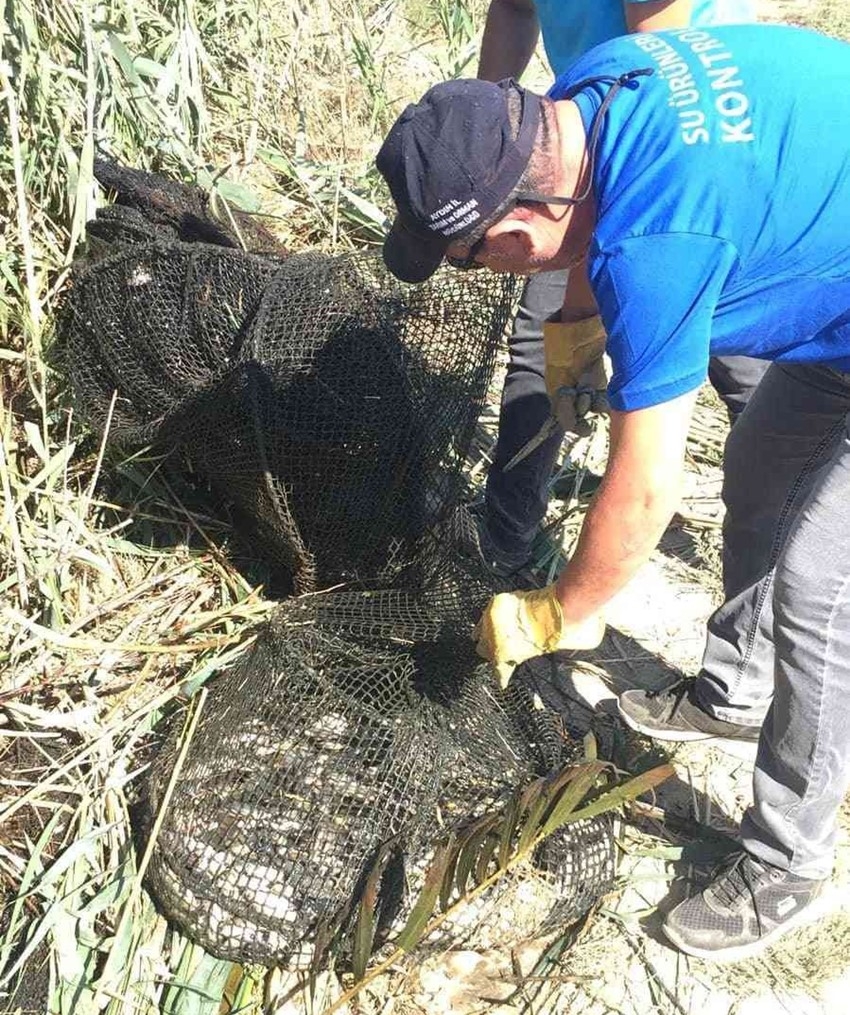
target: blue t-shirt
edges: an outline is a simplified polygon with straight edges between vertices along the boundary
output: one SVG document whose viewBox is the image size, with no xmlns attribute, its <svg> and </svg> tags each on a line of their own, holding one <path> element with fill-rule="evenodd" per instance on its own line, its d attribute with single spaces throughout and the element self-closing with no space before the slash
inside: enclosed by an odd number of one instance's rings
<svg viewBox="0 0 850 1015">
<path fill-rule="evenodd" d="M 640 4 L 648 0 L 536 0 L 535 4 L 546 54 L 555 76 L 568 70 L 577 59 L 590 49 L 603 42 L 628 33 L 624 10 L 624 2 Z M 755 20 L 755 6 L 752 0 L 694 0 L 689 24 L 702 26 L 709 25 L 743 23 Z"/>
<path fill-rule="evenodd" d="M 762 25 L 679 30 L 619 38 L 596 48 L 556 81 L 549 95 L 561 98 L 570 85 L 595 75 L 618 75 L 636 68 L 653 67 L 655 73 L 617 91 L 608 109 L 592 171 L 597 220 L 588 253 L 588 273 L 609 338 L 607 348 L 614 368 L 609 390 L 611 406 L 622 411 L 658 404 L 698 387 L 706 377 L 709 355 L 746 355 L 777 361 L 817 362 L 850 372 L 850 45 L 803 29 Z M 575 98 L 587 132 L 609 85 L 598 82 L 584 87 Z"/>
</svg>

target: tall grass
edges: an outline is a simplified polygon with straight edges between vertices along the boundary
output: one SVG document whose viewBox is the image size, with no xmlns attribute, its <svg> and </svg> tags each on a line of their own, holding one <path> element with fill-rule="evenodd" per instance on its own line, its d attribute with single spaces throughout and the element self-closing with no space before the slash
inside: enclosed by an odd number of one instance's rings
<svg viewBox="0 0 850 1015">
<path fill-rule="evenodd" d="M 222 199 L 269 216 L 265 221 L 290 248 L 344 249 L 380 239 L 387 202 L 372 168 L 373 154 L 399 107 L 443 75 L 442 54 L 472 42 L 472 21 L 448 43 L 432 2 L 329 0 L 16 0 L 5 5 L 0 60 L 0 624 L 0 1012 L 20 977 L 43 979 L 51 1013 L 259 1011 L 264 976 L 215 960 L 167 929 L 143 891 L 130 831 L 132 789 L 146 762 L 140 747 L 156 720 L 244 650 L 270 605 L 218 548 L 227 534 L 160 477 L 154 461 L 112 461 L 78 424 L 49 358 L 53 312 L 101 194 L 92 176 L 97 153 L 213 188 Z"/>
<path fill-rule="evenodd" d="M 134 165 L 159 168 L 205 184 L 254 209 L 261 205 L 284 212 L 283 232 L 295 242 L 320 237 L 326 244 L 341 241 L 345 228 L 329 239 L 323 216 L 316 221 L 316 201 L 305 200 L 304 182 L 311 171 L 353 191 L 373 192 L 370 163 L 377 139 L 406 93 L 406 54 L 417 45 L 408 35 L 403 8 L 396 2 L 362 5 L 354 0 L 300 4 L 292 0 L 238 0 L 228 3 L 191 0 L 95 3 L 90 0 L 21 0 L 6 7 L 0 80 L 8 140 L 0 154 L 3 164 L 0 207 L 8 224 L 0 250 L 0 299 L 4 344 L 26 323 L 35 336 L 98 199 L 91 169 L 95 151 L 109 152 Z M 340 203 L 340 192 L 318 195 L 325 211 Z M 420 77 L 437 77 L 436 67 L 420 64 Z"/>
<path fill-rule="evenodd" d="M 316 244 L 332 250 L 377 241 L 383 233 L 385 198 L 372 167 L 372 155 L 399 106 L 442 75 L 441 63 L 428 57 L 474 44 L 469 7 L 457 0 L 463 15 L 455 18 L 449 0 L 435 0 L 410 18 L 399 1 L 364 3 L 353 0 L 140 0 L 19 0 L 6 6 L 0 65 L 0 98 L 6 141 L 0 149 L 0 209 L 5 225 L 0 243 L 0 360 L 2 364 L 0 478 L 4 504 L 0 590 L 26 612 L 49 606 L 55 616 L 63 611 L 55 582 L 72 541 L 92 516 L 99 457 L 96 451 L 83 468 L 74 454 L 77 427 L 58 395 L 45 355 L 55 303 L 97 203 L 103 200 L 92 175 L 95 153 L 109 153 L 130 165 L 162 170 L 205 186 L 249 211 L 263 210 L 284 244 L 297 248 Z M 58 499 L 83 510 L 60 541 L 54 540 Z M 441 41 L 434 29 L 442 24 L 451 37 Z"/>
</svg>

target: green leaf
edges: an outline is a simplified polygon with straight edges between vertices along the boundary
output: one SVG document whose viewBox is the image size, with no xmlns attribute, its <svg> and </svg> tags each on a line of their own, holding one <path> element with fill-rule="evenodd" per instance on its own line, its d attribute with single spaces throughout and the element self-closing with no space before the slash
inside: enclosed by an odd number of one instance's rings
<svg viewBox="0 0 850 1015">
<path fill-rule="evenodd" d="M 261 1007 L 260 999 L 262 995 L 263 983 L 267 971 L 261 967 L 246 967 L 234 966 L 228 981 L 225 991 L 226 1006 L 220 1010 L 231 1015 L 259 1015 Z"/>
<path fill-rule="evenodd" d="M 424 886 L 403 929 L 393 943 L 396 948 L 409 952 L 418 944 L 433 912 L 451 854 L 451 841 L 437 848 L 426 873 Z"/>
<path fill-rule="evenodd" d="M 344 186 L 339 185 L 339 194 L 360 214 L 365 222 L 378 226 L 382 232 L 389 228 L 390 223 L 385 212 L 372 202 Z"/>
<path fill-rule="evenodd" d="M 588 913 L 569 924 L 542 953 L 530 971 L 524 974 L 513 952 L 512 957 L 514 975 L 518 984 L 517 990 L 502 1002 L 506 1006 L 514 1005 L 520 997 L 525 1002 L 522 1010 L 532 1015 L 534 1010 L 550 1010 L 544 1005 L 535 1009 L 533 1002 L 538 999 L 542 999 L 542 992 L 547 985 L 557 981 L 557 974 L 563 957 L 576 943 L 595 911 L 595 906 Z"/>
<path fill-rule="evenodd" d="M 456 883 L 457 891 L 461 896 L 465 894 L 468 881 L 476 863 L 480 846 L 499 820 L 498 815 L 489 814 L 483 817 L 474 823 L 467 831 L 459 852 L 456 874 Z"/>
<path fill-rule="evenodd" d="M 0 980 L 0 983 L 5 983 L 12 979 L 19 970 L 23 968 L 30 957 L 49 932 L 69 914 L 63 900 L 55 900 L 49 904 L 44 916 L 27 931 L 26 943 L 17 956 L 15 961 Z"/>
<path fill-rule="evenodd" d="M 161 64 L 147 57 L 139 56 L 134 59 L 134 66 L 136 71 L 140 76 L 158 79 L 162 77 L 165 73 L 165 67 Z"/>
<path fill-rule="evenodd" d="M 163 995 L 162 1015 L 217 1015 L 221 1006 L 221 1000 L 234 963 L 217 958 L 207 953 L 199 946 L 186 941 L 173 979 L 169 982 Z"/>
<path fill-rule="evenodd" d="M 291 170 L 291 160 L 281 153 L 266 148 L 260 147 L 257 151 L 257 156 L 270 167 L 288 174 Z"/>
<path fill-rule="evenodd" d="M 49 1004 L 49 1011 L 58 1015 L 99 1015 L 101 1007 L 95 1003 L 95 994 L 88 986 L 94 979 L 97 967 L 98 953 L 85 946 L 79 945 L 78 950 L 82 968 L 80 975 L 74 980 L 69 981 L 57 976 L 57 983 Z"/>
<path fill-rule="evenodd" d="M 178 51 L 174 50 L 169 56 L 165 65 L 160 64 L 162 71 L 155 89 L 155 95 L 160 100 L 165 100 L 172 92 L 177 84 L 180 74 L 180 64 Z"/>
<path fill-rule="evenodd" d="M 109 46 L 127 80 L 134 85 L 141 85 L 141 80 L 135 69 L 133 58 L 127 48 L 121 40 L 115 33 L 109 32 L 107 35 Z"/>
<path fill-rule="evenodd" d="M 116 828 L 120 827 L 120 821 L 91 830 L 82 837 L 77 839 L 54 861 L 40 880 L 29 892 L 40 892 L 46 897 L 56 894 L 51 890 L 53 885 L 80 857 L 85 857 L 91 860 L 95 858 L 97 847 L 97 840 Z"/>
<path fill-rule="evenodd" d="M 499 834 L 489 833 L 483 843 L 475 863 L 474 874 L 475 881 L 477 885 L 481 884 L 486 878 L 490 867 L 501 841 Z"/>
<path fill-rule="evenodd" d="M 111 906 L 116 905 L 125 900 L 128 896 L 132 886 L 132 872 L 130 861 L 126 861 L 111 873 L 114 877 L 81 908 L 80 915 L 86 919 L 91 920 L 97 915 Z"/>
<path fill-rule="evenodd" d="M 541 779 L 529 786 L 527 792 L 526 815 L 523 821 L 516 853 L 523 853 L 528 849 L 538 833 L 540 821 L 549 804 L 550 800 L 546 793 L 547 783 L 546 779 Z"/>
<path fill-rule="evenodd" d="M 523 831 L 520 838 L 520 850 L 529 848 L 533 842 L 542 832 L 541 823 L 544 815 L 548 815 L 554 805 L 561 797 L 566 787 L 579 777 L 583 770 L 582 764 L 573 764 L 551 774 L 544 779 L 540 780 L 539 792 L 535 793 Z"/>
<path fill-rule="evenodd" d="M 181 682 L 179 686 L 180 694 L 187 698 L 192 698 L 208 680 L 211 676 L 224 670 L 245 651 L 245 647 L 242 643 L 221 652 L 203 663 L 197 670 L 188 674 Z"/>
<path fill-rule="evenodd" d="M 595 785 L 600 775 L 607 767 L 603 762 L 588 762 L 578 768 L 577 772 L 557 798 L 542 827 L 541 831 L 544 836 L 554 831 L 562 825 Z"/>
<path fill-rule="evenodd" d="M 375 930 L 375 915 L 378 890 L 381 878 L 391 851 L 385 846 L 380 852 L 369 874 L 358 904 L 356 921 L 354 929 L 352 952 L 352 969 L 355 980 L 358 981 L 363 978 L 372 952 Z"/>
<path fill-rule="evenodd" d="M 243 210 L 249 212 L 258 212 L 261 208 L 261 201 L 257 194 L 246 186 L 219 176 L 213 184 L 212 177 L 202 171 L 199 175 L 199 180 L 203 182 L 205 178 L 209 181 L 203 185 L 212 187 L 214 194 Z"/>
<path fill-rule="evenodd" d="M 261 208 L 261 201 L 258 195 L 248 187 L 238 183 L 220 178 L 216 183 L 215 191 L 226 200 L 247 212 L 259 212 Z"/>
<path fill-rule="evenodd" d="M 445 876 L 441 885 L 439 895 L 439 903 L 441 911 L 445 911 L 448 907 L 455 883 L 456 862 L 462 843 L 455 838 L 452 838 L 448 852 Z"/>
<path fill-rule="evenodd" d="M 35 879 L 41 874 L 43 867 L 41 860 L 42 854 L 51 840 L 57 826 L 63 815 L 62 810 L 57 810 L 48 821 L 35 845 L 31 845 L 27 839 L 29 858 L 20 882 L 20 892 L 15 898 L 5 926 L 5 932 L 0 942 L 0 986 L 8 982 L 14 974 L 14 968 L 9 969 L 8 965 L 12 954 L 19 944 L 17 937 L 25 921 L 20 918 L 25 900 Z"/>
<path fill-rule="evenodd" d="M 67 982 L 79 981 L 85 971 L 87 950 L 80 949 L 77 942 L 78 934 L 78 922 L 76 913 L 72 911 L 70 899 L 65 899 L 56 908 L 56 916 L 53 923 L 51 939 L 52 951 L 58 978 Z"/>
<path fill-rule="evenodd" d="M 635 798 L 652 789 L 672 776 L 675 771 L 671 764 L 663 764 L 631 779 L 599 796 L 596 800 L 569 815 L 567 820 L 578 820 L 595 816 L 617 808 L 627 801 Z"/>
<path fill-rule="evenodd" d="M 36 490 L 43 484 L 45 489 L 49 489 L 55 476 L 64 470 L 76 450 L 76 442 L 71 442 L 58 450 L 49 461 L 27 484 L 18 494 L 18 504 L 22 504 Z"/>
<path fill-rule="evenodd" d="M 40 427 L 35 423 L 31 421 L 24 421 L 23 428 L 29 441 L 30 446 L 36 453 L 43 463 L 49 463 L 49 456 L 45 447 Z"/>
<path fill-rule="evenodd" d="M 520 816 L 527 808 L 526 798 L 528 797 L 531 787 L 522 788 L 514 793 L 505 811 L 500 831 L 499 857 L 498 862 L 500 869 L 504 869 L 511 854 L 511 848 Z"/>
<path fill-rule="evenodd" d="M 331 948 L 337 939 L 342 921 L 347 917 L 348 910 L 345 906 L 342 912 L 321 919 L 316 926 L 313 937 L 313 951 L 306 981 L 308 994 L 312 1001 L 317 994 L 318 979 L 324 968 Z"/>
</svg>

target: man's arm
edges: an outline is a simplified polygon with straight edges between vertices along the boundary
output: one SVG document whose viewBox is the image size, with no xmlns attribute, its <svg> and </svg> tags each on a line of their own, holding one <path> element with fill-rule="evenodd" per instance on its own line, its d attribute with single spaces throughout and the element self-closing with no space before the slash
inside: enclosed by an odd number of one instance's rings
<svg viewBox="0 0 850 1015">
<path fill-rule="evenodd" d="M 632 2 L 632 0 L 624 0 L 624 13 L 629 32 L 649 32 L 684 27 L 690 24 L 693 4 L 692 0 L 658 0 L 658 2 Z"/>
<path fill-rule="evenodd" d="M 591 649 L 597 646 L 604 635 L 603 607 L 631 578 L 649 556 L 678 504 L 686 438 L 697 391 L 693 391 L 652 408 L 612 413 L 611 446 L 605 478 L 586 516 L 576 551 L 556 584 L 537 590 L 501 593 L 491 598 L 475 630 L 478 653 L 493 664 L 502 687 L 506 686 L 516 666 L 529 658 L 554 651 Z"/>
<path fill-rule="evenodd" d="M 566 626 L 582 623 L 601 610 L 632 577 L 653 551 L 679 502 L 687 434 L 697 392 L 691 391 L 672 400 L 650 408 L 627 412 L 612 412 L 609 459 L 605 477 L 588 511 L 575 552 L 557 582 L 557 596 L 560 601 Z"/>
<path fill-rule="evenodd" d="M 477 75 L 480 80 L 498 81 L 508 77 L 519 78 L 526 68 L 534 51 L 539 35 L 539 25 L 534 0 L 491 0 L 483 34 Z"/>
<path fill-rule="evenodd" d="M 564 323 L 582 320 L 598 313 L 596 299 L 588 280 L 586 258 L 569 270 L 561 315 L 561 319 Z"/>
</svg>

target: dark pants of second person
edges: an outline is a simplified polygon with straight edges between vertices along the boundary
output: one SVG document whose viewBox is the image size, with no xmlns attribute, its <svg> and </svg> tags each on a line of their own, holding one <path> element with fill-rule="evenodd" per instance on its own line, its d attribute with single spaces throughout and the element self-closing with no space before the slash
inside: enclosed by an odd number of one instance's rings
<svg viewBox="0 0 850 1015">
<path fill-rule="evenodd" d="M 549 416 L 550 403 L 545 384 L 542 321 L 561 309 L 567 280 L 567 271 L 543 273 L 531 276 L 525 286 L 509 344 L 509 364 L 503 390 L 497 443 L 493 463 L 489 471 L 485 496 L 487 533 L 493 547 L 504 563 L 520 566 L 527 561 L 536 532 L 545 514 L 548 500 L 548 486 L 563 437 L 557 433 L 507 473 L 503 467 L 540 429 Z M 768 366 L 767 362 L 737 356 L 711 359 L 709 378 L 726 405 L 733 420 L 739 415 Z"/>
</svg>

